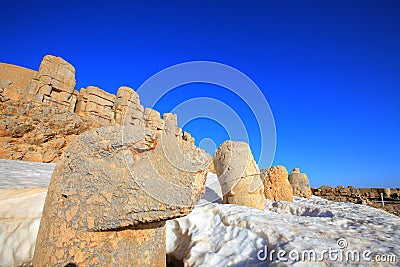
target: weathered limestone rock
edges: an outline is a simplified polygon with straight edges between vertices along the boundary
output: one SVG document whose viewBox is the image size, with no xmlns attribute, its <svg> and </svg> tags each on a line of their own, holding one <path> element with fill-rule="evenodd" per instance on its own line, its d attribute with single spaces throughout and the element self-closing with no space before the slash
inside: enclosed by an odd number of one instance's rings
<svg viewBox="0 0 400 267">
<path fill-rule="evenodd" d="M 266 198 L 275 201 L 279 201 L 281 200 L 286 201 L 293 201 L 293 191 L 292 187 L 289 182 L 288 177 L 288 172 L 284 166 L 272 166 L 274 167 L 264 169 L 260 171 L 261 178 L 264 183 L 264 192 Z"/>
<path fill-rule="evenodd" d="M 162 117 L 162 118 L 164 122 L 164 130 L 167 135 L 170 135 L 178 137 L 180 136 L 180 130 L 177 125 L 178 125 L 177 119 L 177 115 L 176 114 L 168 113 L 164 113 Z"/>
<path fill-rule="evenodd" d="M 186 215 L 192 210 L 203 194 L 206 174 L 204 159 L 206 152 L 199 150 L 183 151 L 178 149 L 176 138 L 171 138 L 166 142 L 157 142 L 159 137 L 150 130 L 142 131 L 140 127 L 135 125 L 122 127 L 112 126 L 100 128 L 83 133 L 71 142 L 61 157 L 54 171 L 48 191 L 39 230 L 33 262 L 33 266 L 64 266 L 70 263 L 79 266 L 165 266 L 165 220 Z M 166 158 L 165 151 L 173 158 L 179 157 L 182 162 L 177 166 Z"/>
<path fill-rule="evenodd" d="M 144 111 L 144 119 L 147 128 L 157 131 L 158 130 L 162 130 L 164 127 L 165 121 L 160 118 L 160 114 L 159 112 L 155 110 L 150 108 L 146 108 Z"/>
<path fill-rule="evenodd" d="M 311 194 L 311 190 L 308 178 L 306 174 L 304 173 L 300 173 L 300 169 L 298 168 L 294 168 L 290 174 L 289 177 L 289 181 L 293 189 L 293 195 L 301 197 L 310 198 Z"/>
<path fill-rule="evenodd" d="M 4 102 L 8 100 L 9 99 L 4 98 L 4 95 L 3 94 L 5 90 L 9 88 L 9 86 L 11 83 L 5 80 L 1 80 L 0 78 L 0 102 Z"/>
<path fill-rule="evenodd" d="M 138 94 L 132 89 L 125 86 L 123 86 L 118 89 L 115 102 L 113 108 L 115 124 L 119 126 L 128 124 L 137 125 L 143 125 L 143 116 L 144 108 L 140 104 L 140 99 Z"/>
<path fill-rule="evenodd" d="M 182 139 L 183 137 L 183 140 L 187 141 L 193 144 L 194 144 L 195 141 L 193 137 L 188 132 L 184 131 L 183 134 Z"/>
<path fill-rule="evenodd" d="M 113 108 L 116 96 L 108 93 L 95 86 L 88 86 L 86 89 L 82 88 L 78 96 L 75 112 L 82 116 L 92 118 L 98 121 L 98 126 L 105 126 L 114 124 L 114 117 Z"/>
<path fill-rule="evenodd" d="M 43 58 L 43 59 L 40 65 L 38 73 L 35 74 L 24 92 L 24 99 L 34 99 L 39 102 L 49 103 L 49 105 L 53 105 L 66 110 L 73 111 L 75 107 L 76 99 L 75 86 L 76 82 L 75 77 L 75 68 L 69 63 L 60 57 L 48 55 Z"/>
<path fill-rule="evenodd" d="M 166 136 L 175 136 L 173 141 L 181 150 L 190 151 L 194 148 L 194 138 L 188 133 L 182 133 L 182 129 L 178 128 L 176 114 L 165 113 L 161 119 L 159 113 L 152 109 L 144 109 L 136 92 L 129 87 L 123 86 L 118 89 L 116 96 L 108 93 L 94 86 L 90 86 L 80 91 L 75 90 L 75 70 L 73 66 L 61 58 L 53 56 L 45 56 L 42 61 L 38 72 L 17 66 L 0 63 L 0 158 L 26 160 L 42 162 L 56 162 L 68 143 L 75 135 L 94 128 L 113 125 L 136 125 L 153 129 L 160 138 L 164 132 Z M 208 163 L 212 157 L 208 155 Z"/>
<path fill-rule="evenodd" d="M 20 99 L 25 89 L 28 85 L 33 76 L 38 72 L 25 68 L 19 66 L 11 65 L 13 64 L 0 63 L 0 91 L 2 91 L 0 94 L 7 99 L 15 100 Z"/>
<path fill-rule="evenodd" d="M 213 161 L 215 168 L 222 190 L 224 204 L 236 204 L 261 209 L 265 208 L 264 186 L 260 176 L 260 172 L 247 143 L 241 142 L 225 141 L 214 153 Z"/>
<path fill-rule="evenodd" d="M 215 166 L 213 162 L 212 161 L 208 167 L 209 172 L 216 174 Z"/>
<path fill-rule="evenodd" d="M 328 186 L 324 185 L 319 188 L 312 188 L 312 193 L 317 196 L 333 201 L 340 202 L 349 202 L 366 205 L 370 205 L 370 206 L 383 209 L 398 216 L 399 216 L 399 211 L 397 205 L 392 203 L 394 203 L 399 200 L 398 194 L 400 190 L 397 188 L 356 188 L 352 186 L 345 188 L 343 186 L 339 186 L 335 188 Z M 384 207 L 381 206 L 381 192 L 383 195 L 384 201 L 389 201 L 389 204 L 385 203 Z"/>
<path fill-rule="evenodd" d="M 71 139 L 80 134 L 96 127 L 95 121 L 82 117 L 77 114 L 67 111 L 61 110 L 56 107 L 33 101 L 26 102 L 10 100 L 5 102 L 0 102 L 0 158 L 40 162 L 55 162 L 60 156 Z"/>
</svg>

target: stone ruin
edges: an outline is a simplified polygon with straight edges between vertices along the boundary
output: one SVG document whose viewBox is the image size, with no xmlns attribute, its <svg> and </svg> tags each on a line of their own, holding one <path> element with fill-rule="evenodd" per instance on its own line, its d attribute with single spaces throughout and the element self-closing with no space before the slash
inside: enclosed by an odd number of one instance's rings
<svg viewBox="0 0 400 267">
<path fill-rule="evenodd" d="M 138 125 L 108 126 L 85 132 L 72 141 L 62 155 L 53 173 L 43 211 L 33 262 L 33 266 L 109 266 L 166 266 L 165 224 L 166 220 L 184 216 L 191 211 L 204 193 L 209 155 L 200 149 L 179 146 L 180 140 L 176 134 L 178 128 L 174 122 L 176 115 L 167 120 L 169 128 L 161 130 L 144 129 Z"/>
<path fill-rule="evenodd" d="M 140 102 L 139 95 L 132 89 L 126 86 L 119 87 L 115 96 L 95 86 L 89 86 L 78 91 L 76 90 L 75 69 L 71 64 L 59 57 L 48 55 L 43 58 L 38 71 L 34 71 L 29 69 L 0 62 L 0 158 L 8 159 L 45 162 L 57 162 L 63 151 L 74 137 L 88 130 L 106 126 L 136 125 L 159 131 L 166 125 L 169 112 L 160 117 L 159 112 L 149 108 L 144 109 Z M 179 128 L 171 129 L 179 140 L 181 146 L 194 147 L 194 140 L 189 133 L 184 132 Z M 170 115 L 173 125 L 175 120 Z"/>
<path fill-rule="evenodd" d="M 140 103 L 140 99 L 138 94 L 132 89 L 125 86 L 123 86 L 118 89 L 116 97 L 113 108 L 115 124 L 119 126 L 129 123 L 133 125 L 144 125 L 144 107 Z"/>
<path fill-rule="evenodd" d="M 165 220 L 187 215 L 194 207 L 203 194 L 210 155 L 195 147 L 193 138 L 178 127 L 176 114 L 164 113 L 162 119 L 157 111 L 141 106 L 138 94 L 129 87 L 121 86 L 114 96 L 93 85 L 76 91 L 75 68 L 61 57 L 45 56 L 36 71 L 0 62 L 0 158 L 45 162 L 58 162 L 49 187 L 37 241 L 33 266 L 165 266 Z"/>
<path fill-rule="evenodd" d="M 57 162 L 49 187 L 38 235 L 33 262 L 35 266 L 166 266 L 165 221 L 186 215 L 191 211 L 204 193 L 207 170 L 211 156 L 195 146 L 193 137 L 178 128 L 176 114 L 166 113 L 161 117 L 157 111 L 141 106 L 138 94 L 131 88 L 124 86 L 119 88 L 116 95 L 110 94 L 95 86 L 89 86 L 76 91 L 75 68 L 60 57 L 44 56 L 38 72 L 16 66 L 0 63 L 0 158 L 47 162 Z"/>
<path fill-rule="evenodd" d="M 400 188 L 356 188 L 352 186 L 345 187 L 343 186 L 339 186 L 335 188 L 326 185 L 319 188 L 311 188 L 313 195 L 321 197 L 330 200 L 340 202 L 349 202 L 361 204 L 365 204 L 372 201 L 381 201 L 381 193 L 385 201 L 386 200 L 391 201 L 400 201 Z"/>
<path fill-rule="evenodd" d="M 289 176 L 285 166 L 274 166 L 260 171 L 254 159 L 250 149 L 247 143 L 241 142 L 225 141 L 215 152 L 213 158 L 213 163 L 209 165 L 209 169 L 216 173 L 221 186 L 224 204 L 234 204 L 247 206 L 264 210 L 266 199 L 274 201 L 293 201 L 293 196 L 297 196 L 310 198 L 311 191 L 307 175 L 302 173 L 296 167 Z"/>
<path fill-rule="evenodd" d="M 286 201 L 293 202 L 293 190 L 291 185 L 288 179 L 288 172 L 284 166 L 272 166 L 274 167 L 264 169 L 260 171 L 261 177 L 264 184 L 264 191 L 266 199 L 269 199 L 273 201 Z"/>
<path fill-rule="evenodd" d="M 114 125 L 115 123 L 114 114 L 113 109 L 116 96 L 106 92 L 97 87 L 93 86 L 88 86 L 86 89 L 82 88 L 78 96 L 78 101 L 74 110 L 78 114 L 84 117 L 91 117 L 98 122 L 99 126 Z"/>
<path fill-rule="evenodd" d="M 264 186 L 260 176 L 260 172 L 247 143 L 241 142 L 225 141 L 214 153 L 213 161 L 217 176 L 220 183 L 223 196 L 223 204 L 234 204 L 252 207 L 263 210 L 265 207 Z"/>
<path fill-rule="evenodd" d="M 39 71 L 34 75 L 29 84 L 22 93 L 23 99 L 35 99 L 36 101 L 46 103 L 60 107 L 73 112 L 77 101 L 78 92 L 75 89 L 76 82 L 75 77 L 75 70 L 73 66 L 61 58 L 52 56 L 45 56 L 40 64 Z"/>
<path fill-rule="evenodd" d="M 311 196 L 311 190 L 309 180 L 306 174 L 305 173 L 301 173 L 299 168 L 294 168 L 291 172 L 289 176 L 289 181 L 293 189 L 293 195 L 296 196 L 308 198 L 312 197 Z"/>
<path fill-rule="evenodd" d="M 0 158 L 47 162 L 58 162 L 50 184 L 41 223 L 33 262 L 34 266 L 75 265 L 94 265 L 113 266 L 130 265 L 133 258 L 136 265 L 165 266 L 165 243 L 165 221 L 188 214 L 203 194 L 206 174 L 210 159 L 209 155 L 194 146 L 194 138 L 188 133 L 177 127 L 177 118 L 175 114 L 166 113 L 161 117 L 158 111 L 141 106 L 138 94 L 131 88 L 124 86 L 119 88 L 116 95 L 110 94 L 95 86 L 89 86 L 76 91 L 75 68 L 60 57 L 45 56 L 37 72 L 17 66 L 0 63 Z M 294 169 L 290 175 L 288 184 L 286 168 L 279 166 L 260 171 L 247 143 L 226 141 L 216 151 L 211 165 L 215 170 L 221 185 L 224 203 L 243 205 L 260 209 L 265 207 L 265 197 L 272 200 L 292 200 L 291 187 L 294 195 L 309 197 L 310 192 L 307 176 Z"/>
</svg>

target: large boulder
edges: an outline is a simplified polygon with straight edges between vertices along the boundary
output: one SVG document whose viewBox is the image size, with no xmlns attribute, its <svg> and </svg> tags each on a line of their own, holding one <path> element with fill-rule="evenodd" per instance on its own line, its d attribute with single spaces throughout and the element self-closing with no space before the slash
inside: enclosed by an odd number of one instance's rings
<svg viewBox="0 0 400 267">
<path fill-rule="evenodd" d="M 179 146 L 179 138 L 147 129 L 144 132 L 140 126 L 109 126 L 85 132 L 73 140 L 62 155 L 53 173 L 45 203 L 33 261 L 33 266 L 62 266 L 73 264 L 80 266 L 165 266 L 165 220 L 184 216 L 192 210 L 204 192 L 207 161 L 206 152 L 193 147 L 189 150 L 182 150 Z"/>
<path fill-rule="evenodd" d="M 261 177 L 264 183 L 264 191 L 266 199 L 269 199 L 275 201 L 288 201 L 293 202 L 293 190 L 291 185 L 288 179 L 288 172 L 284 166 L 272 166 L 274 167 L 264 169 L 260 171 Z"/>
<path fill-rule="evenodd" d="M 97 122 L 99 126 L 105 126 L 114 124 L 114 115 L 113 108 L 116 96 L 105 91 L 97 87 L 93 86 L 88 86 L 86 89 L 82 88 L 79 93 L 77 100 L 76 108 L 75 112 L 84 117 L 88 117 L 93 119 Z"/>
<path fill-rule="evenodd" d="M 143 118 L 144 108 L 140 103 L 140 99 L 138 94 L 132 89 L 125 86 L 123 86 L 118 89 L 116 96 L 116 99 L 113 108 L 114 114 L 114 118 L 116 125 L 120 126 L 121 125 L 131 124 L 136 125 L 143 125 Z"/>
<path fill-rule="evenodd" d="M 163 129 L 165 124 L 165 121 L 160 118 L 160 114 L 159 112 L 155 110 L 150 108 L 146 108 L 144 111 L 144 119 L 146 123 L 146 127 L 156 131 L 159 130 Z"/>
<path fill-rule="evenodd" d="M 264 187 L 260 176 L 260 172 L 247 143 L 241 142 L 225 141 L 214 153 L 213 161 L 216 173 L 218 177 L 223 195 L 223 204 L 235 204 L 257 208 L 262 210 L 265 206 Z"/>
<path fill-rule="evenodd" d="M 35 74 L 30 81 L 23 94 L 25 99 L 34 99 L 37 101 L 46 103 L 60 108 L 65 110 L 74 111 L 78 93 L 75 89 L 76 82 L 75 77 L 75 68 L 69 63 L 60 57 L 50 55 L 46 55 L 41 62 L 38 73 Z"/>
<path fill-rule="evenodd" d="M 301 197 L 310 198 L 311 194 L 311 190 L 309 180 L 306 174 L 305 173 L 301 173 L 299 168 L 294 168 L 291 172 L 289 176 L 289 181 L 293 189 L 293 195 Z"/>
</svg>

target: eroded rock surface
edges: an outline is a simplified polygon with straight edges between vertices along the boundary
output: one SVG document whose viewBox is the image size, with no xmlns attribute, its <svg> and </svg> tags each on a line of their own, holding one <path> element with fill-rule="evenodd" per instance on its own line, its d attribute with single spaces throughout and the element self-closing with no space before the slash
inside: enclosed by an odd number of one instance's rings
<svg viewBox="0 0 400 267">
<path fill-rule="evenodd" d="M 40 65 L 39 70 L 33 77 L 23 94 L 24 99 L 31 99 L 33 98 L 37 101 L 47 103 L 50 105 L 58 106 L 70 111 L 73 111 L 76 103 L 78 93 L 75 89 L 76 82 L 75 77 L 75 68 L 69 63 L 60 57 L 48 55 L 43 58 L 43 59 Z"/>
<path fill-rule="evenodd" d="M 78 92 L 75 88 L 75 68 L 62 58 L 48 55 L 43 58 L 38 71 L 31 70 L 10 64 L 0 63 L 0 158 L 40 162 L 56 162 L 70 141 L 78 134 L 99 127 L 115 125 L 119 126 L 128 125 L 147 127 L 156 131 L 171 131 L 178 140 L 181 147 L 194 148 L 194 138 L 177 127 L 177 118 L 167 113 L 161 118 L 159 112 L 149 108 L 145 109 L 140 103 L 139 95 L 131 88 L 124 86 L 119 87 L 116 95 L 111 94 L 95 86 L 90 86 L 83 88 Z"/>
<path fill-rule="evenodd" d="M 279 200 L 288 201 L 293 201 L 293 190 L 289 182 L 288 177 L 288 172 L 284 166 L 272 166 L 274 167 L 264 169 L 260 171 L 261 178 L 264 183 L 264 192 L 266 198 L 275 201 L 281 201 Z"/>
<path fill-rule="evenodd" d="M 5 98 L 0 100 L 4 101 L 8 99 L 15 100 L 20 99 L 23 92 L 30 82 L 31 80 L 37 73 L 36 71 L 22 67 L 4 63 L 0 63 L 0 95 L 2 94 Z"/>
<path fill-rule="evenodd" d="M 114 118 L 116 125 L 123 125 L 127 124 L 138 125 L 143 125 L 143 115 L 144 109 L 142 105 L 141 107 L 139 95 L 132 89 L 125 86 L 123 86 L 118 89 L 113 109 L 114 113 Z"/>
<path fill-rule="evenodd" d="M 97 125 L 95 121 L 64 110 L 56 106 L 51 106 L 33 101 L 19 101 L 9 100 L 0 104 L 0 158 L 38 162 L 53 162 L 57 161 L 67 145 L 75 136 L 93 128 Z"/>
<path fill-rule="evenodd" d="M 73 263 L 78 265 L 103 266 L 165 266 L 165 257 L 159 257 L 165 254 L 165 220 L 186 215 L 192 210 L 203 194 L 207 167 L 207 154 L 199 149 L 181 149 L 176 136 L 169 136 L 161 131 L 156 133 L 149 129 L 144 131 L 138 126 L 128 126 L 124 127 L 110 126 L 85 132 L 72 141 L 62 155 L 53 173 L 47 195 L 38 236 L 33 264 L 35 266 L 53 266 Z"/>
<path fill-rule="evenodd" d="M 265 203 L 264 190 L 264 186 L 260 176 L 260 172 L 247 143 L 241 142 L 225 141 L 214 153 L 213 161 L 216 173 L 220 182 L 223 195 L 223 203 L 228 204 L 236 204 L 260 209 L 264 209 Z"/>
<path fill-rule="evenodd" d="M 97 121 L 99 126 L 104 126 L 111 125 L 115 124 L 114 117 L 113 108 L 116 96 L 106 92 L 97 87 L 93 86 L 88 86 L 86 89 L 82 88 L 78 96 L 78 100 L 75 111 L 80 115 L 84 117 L 89 117 Z"/>
<path fill-rule="evenodd" d="M 294 168 L 291 172 L 289 176 L 289 181 L 293 189 L 293 195 L 301 197 L 310 198 L 311 194 L 311 190 L 309 180 L 306 174 L 305 173 L 301 173 L 299 168 Z"/>
</svg>

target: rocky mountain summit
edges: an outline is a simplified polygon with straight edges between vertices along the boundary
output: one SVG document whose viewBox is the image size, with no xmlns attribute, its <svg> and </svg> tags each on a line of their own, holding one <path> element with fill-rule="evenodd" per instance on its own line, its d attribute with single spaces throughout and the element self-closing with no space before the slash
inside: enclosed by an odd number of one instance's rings
<svg viewBox="0 0 400 267">
<path fill-rule="evenodd" d="M 39 162 L 57 162 L 60 156 L 72 139 L 76 136 L 89 130 L 104 126 L 138 125 L 158 131 L 168 124 L 167 120 L 177 120 L 167 113 L 160 117 L 159 112 L 149 108 L 144 108 L 140 103 L 139 95 L 131 88 L 124 86 L 119 87 L 116 95 L 111 94 L 95 86 L 89 86 L 76 91 L 75 69 L 72 65 L 60 57 L 48 55 L 43 58 L 38 71 L 4 63 L 0 63 L 0 158 Z M 181 145 L 192 147 L 195 140 L 187 133 L 183 133 L 181 129 L 175 126 L 172 130 L 179 138 Z"/>
<path fill-rule="evenodd" d="M 93 85 L 76 91 L 75 68 L 60 57 L 45 56 L 37 72 L 8 64 L 1 64 L 0 84 L 1 88 L 0 105 L 0 158 L 42 162 L 57 162 L 49 186 L 39 230 L 33 262 L 34 266 L 74 265 L 119 266 L 132 265 L 132 258 L 137 266 L 165 266 L 166 258 L 158 255 L 165 255 L 165 221 L 184 216 L 191 212 L 204 193 L 208 166 L 211 162 L 211 156 L 194 145 L 194 139 L 177 126 L 177 115 L 169 113 L 163 114 L 161 119 L 159 112 L 142 106 L 138 94 L 131 88 L 122 85 L 114 96 Z"/>
</svg>

